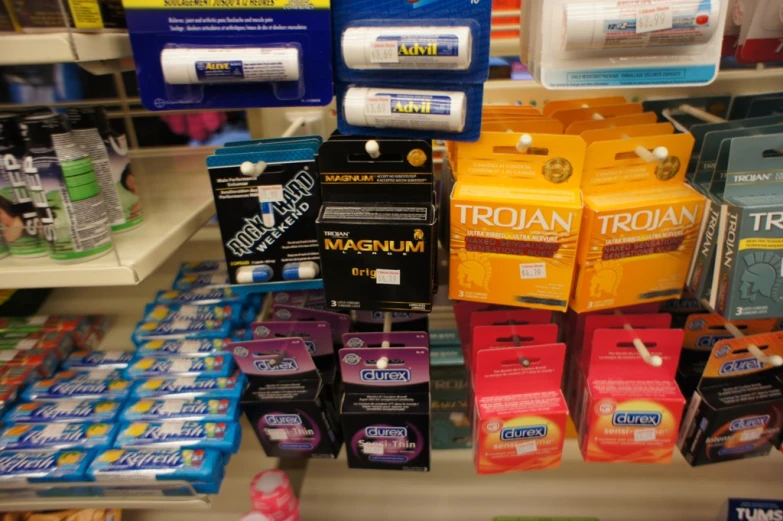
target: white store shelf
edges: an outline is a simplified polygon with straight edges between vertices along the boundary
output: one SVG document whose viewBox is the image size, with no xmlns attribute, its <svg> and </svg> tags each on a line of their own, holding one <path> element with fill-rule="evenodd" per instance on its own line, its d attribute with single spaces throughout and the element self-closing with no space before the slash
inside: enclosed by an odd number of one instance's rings
<svg viewBox="0 0 783 521">
<path fill-rule="evenodd" d="M 72 33 L 64 32 L 11 34 L 0 36 L 0 48 L 4 49 L 0 57 L 0 65 L 15 65 L 76 62 L 96 73 L 104 73 L 112 69 L 111 64 L 117 64 L 127 69 L 132 63 L 132 53 L 128 34 L 123 32 L 87 33 Z"/>
<path fill-rule="evenodd" d="M 113 235 L 115 249 L 107 255 L 87 262 L 75 264 L 58 264 L 47 258 L 27 259 L 9 257 L 0 261 L 0 288 L 84 287 L 93 286 L 125 286 L 138 284 L 152 273 L 215 213 L 205 161 L 208 150 L 178 150 L 155 156 L 142 155 L 132 156 L 132 166 L 139 188 L 144 214 L 144 224 L 135 230 Z"/>
</svg>

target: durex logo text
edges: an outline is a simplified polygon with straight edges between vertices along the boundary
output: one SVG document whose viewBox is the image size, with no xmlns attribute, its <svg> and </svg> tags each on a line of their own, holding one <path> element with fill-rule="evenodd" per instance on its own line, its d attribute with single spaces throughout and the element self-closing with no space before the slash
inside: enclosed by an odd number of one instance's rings
<svg viewBox="0 0 783 521">
<path fill-rule="evenodd" d="M 656 426 L 660 425 L 662 418 L 662 414 L 659 412 L 648 411 L 650 412 L 638 412 L 618 411 L 613 414 L 612 421 L 613 425 L 618 426 Z"/>
<path fill-rule="evenodd" d="M 402 438 L 407 437 L 407 428 L 403 427 L 367 427 L 365 430 L 365 436 L 375 438 L 380 437 L 389 438 Z"/>
<path fill-rule="evenodd" d="M 763 427 L 766 426 L 770 419 L 770 415 L 761 415 L 759 416 L 736 419 L 730 424 L 729 431 L 733 432 L 743 430 Z"/>
<path fill-rule="evenodd" d="M 500 440 L 507 441 L 523 439 L 533 439 L 546 437 L 548 430 L 547 426 L 543 425 L 531 425 L 531 426 L 503 428 L 500 434 Z"/>
<path fill-rule="evenodd" d="M 360 377 L 362 381 L 375 382 L 406 382 L 410 381 L 411 375 L 409 369 L 363 369 L 360 373 Z"/>
<path fill-rule="evenodd" d="M 748 358 L 728 361 L 722 364 L 719 371 L 719 375 L 728 375 L 761 369 L 765 366 L 763 363 L 754 357 Z"/>
<path fill-rule="evenodd" d="M 264 420 L 267 425 L 281 426 L 292 425 L 301 425 L 302 421 L 300 416 L 296 414 L 268 414 L 264 416 Z"/>
</svg>

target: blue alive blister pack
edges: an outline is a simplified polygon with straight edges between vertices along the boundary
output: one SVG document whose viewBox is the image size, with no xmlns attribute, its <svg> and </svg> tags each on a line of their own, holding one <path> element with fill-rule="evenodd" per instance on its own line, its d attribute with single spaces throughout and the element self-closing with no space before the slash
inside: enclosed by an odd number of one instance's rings
<svg viewBox="0 0 783 521">
<path fill-rule="evenodd" d="M 126 422 L 172 420 L 236 421 L 239 413 L 238 401 L 225 398 L 215 398 L 207 396 L 198 397 L 147 399 L 139 399 L 131 400 L 126 406 L 121 415 L 122 420 Z"/>
<path fill-rule="evenodd" d="M 75 370 L 108 369 L 123 369 L 127 367 L 130 362 L 134 357 L 134 353 L 126 351 L 77 351 L 73 353 L 63 362 L 62 367 L 66 369 Z"/>
<path fill-rule="evenodd" d="M 245 376 L 239 372 L 228 377 L 184 376 L 153 378 L 137 381 L 131 394 L 133 398 L 150 398 L 196 396 L 207 396 L 211 398 L 220 398 L 239 399 L 245 386 Z"/>
<path fill-rule="evenodd" d="M 222 272 L 216 273 L 188 274 L 179 275 L 175 280 L 172 286 L 174 289 L 187 291 L 188 290 L 204 287 L 224 287 L 230 284 L 227 273 Z"/>
<path fill-rule="evenodd" d="M 199 273 L 215 273 L 226 272 L 226 264 L 224 260 L 206 260 L 204 261 L 197 261 L 183 262 L 180 266 L 178 277 L 184 274 Z"/>
<path fill-rule="evenodd" d="M 141 421 L 124 424 L 121 428 L 115 442 L 116 448 L 153 446 L 158 447 L 173 447 L 207 449 L 214 449 L 224 453 L 236 453 L 241 439 L 241 430 L 237 422 L 192 421 L 172 420 L 147 422 Z"/>
<path fill-rule="evenodd" d="M 18 404 L 5 415 L 4 422 L 9 423 L 42 423 L 83 421 L 88 422 L 113 422 L 117 419 L 123 404 L 122 400 L 88 399 L 64 399 L 52 401 L 35 401 Z"/>
<path fill-rule="evenodd" d="M 159 322 L 142 322 L 137 324 L 131 339 L 138 345 L 148 340 L 173 338 L 186 339 L 224 339 L 231 336 L 231 323 L 222 321 L 206 320 L 179 319 Z"/>
<path fill-rule="evenodd" d="M 59 373 L 56 377 L 36 382 L 23 391 L 22 398 L 29 401 L 36 400 L 51 400 L 67 398 L 94 398 L 124 400 L 128 394 L 131 386 L 131 381 L 102 373 L 96 373 L 92 376 L 88 373 L 72 372 Z"/>
<path fill-rule="evenodd" d="M 216 354 L 208 357 L 148 357 L 136 359 L 126 370 L 126 378 L 133 379 L 156 377 L 177 376 L 227 377 L 233 373 L 234 367 L 233 358 L 228 354 Z"/>
<path fill-rule="evenodd" d="M 131 448 L 109 449 L 98 453 L 87 470 L 87 479 L 98 481 L 122 479 L 127 480 L 148 480 L 153 479 L 161 481 L 173 480 L 190 482 L 198 493 L 216 493 L 223 476 L 223 455 L 216 450 L 196 449 L 150 448 Z"/>
<path fill-rule="evenodd" d="M 186 291 L 174 290 L 165 290 L 159 291 L 155 298 L 155 302 L 164 304 L 175 305 L 191 304 L 189 305 L 218 304 L 222 305 L 231 304 L 235 304 L 253 306 L 258 306 L 260 303 L 257 298 L 250 296 L 240 295 L 234 292 L 231 288 L 219 287 L 215 288 L 211 287 L 204 287 Z"/>
<path fill-rule="evenodd" d="M 33 483 L 63 481 L 84 481 L 86 468 L 90 460 L 91 451 L 76 449 L 46 449 L 42 450 L 10 450 L 0 452 L 0 482 L 26 482 Z"/>
<path fill-rule="evenodd" d="M 13 424 L 6 427 L 0 434 L 0 450 L 39 449 L 61 449 L 70 448 L 93 449 L 105 449 L 111 446 L 116 436 L 119 425 L 112 423 L 75 422 L 71 423 L 62 422 L 47 424 Z"/>
<path fill-rule="evenodd" d="M 222 350 L 229 342 L 222 339 L 159 339 L 144 342 L 139 346 L 136 352 L 137 356 L 141 357 L 162 356 L 194 356 L 198 357 L 205 356 L 211 356 Z"/>
<path fill-rule="evenodd" d="M 267 0 L 249 3 L 233 2 L 172 2 L 168 0 L 128 0 L 124 3 L 143 106 L 150 110 L 193 109 L 201 108 L 294 107 L 321 106 L 328 104 L 332 97 L 332 73 L 329 0 L 312 0 L 305 4 L 291 0 Z"/>
</svg>

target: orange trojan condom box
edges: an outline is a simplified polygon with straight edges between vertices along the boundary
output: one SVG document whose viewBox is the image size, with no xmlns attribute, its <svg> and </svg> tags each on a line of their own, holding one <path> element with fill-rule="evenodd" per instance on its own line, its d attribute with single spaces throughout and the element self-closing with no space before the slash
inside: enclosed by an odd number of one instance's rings
<svg viewBox="0 0 783 521">
<path fill-rule="evenodd" d="M 577 313 L 676 298 L 680 296 L 695 244 L 704 208 L 704 197 L 683 182 L 694 139 L 690 134 L 672 134 L 595 142 L 588 147 L 582 183 L 585 203 L 577 259 L 577 271 L 571 305 Z M 668 154 L 665 159 L 648 161 L 637 155 L 637 150 L 644 149 L 650 157 L 653 150 L 660 152 L 664 148 Z"/>
<path fill-rule="evenodd" d="M 535 470 L 560 467 L 567 420 L 567 408 L 560 387 L 566 344 L 555 344 L 481 350 L 477 353 L 473 382 L 475 395 L 473 420 L 474 438 L 474 463 L 479 474 Z"/>
<path fill-rule="evenodd" d="M 685 400 L 674 381 L 674 377 L 683 338 L 683 331 L 678 329 L 653 329 L 627 330 L 601 329 L 594 332 L 586 383 L 583 390 L 580 417 L 578 424 L 580 449 L 586 462 L 604 462 L 670 463 L 675 445 Z M 634 345 L 634 339 L 640 340 L 649 351 L 650 355 L 660 357 L 661 364 L 656 366 L 643 358 Z"/>
<path fill-rule="evenodd" d="M 452 191 L 450 213 L 450 299 L 557 310 L 566 310 L 573 276 L 582 210 L 580 183 L 585 147 L 583 140 L 577 136 L 486 132 L 477 143 L 460 144 L 457 181 Z"/>
</svg>

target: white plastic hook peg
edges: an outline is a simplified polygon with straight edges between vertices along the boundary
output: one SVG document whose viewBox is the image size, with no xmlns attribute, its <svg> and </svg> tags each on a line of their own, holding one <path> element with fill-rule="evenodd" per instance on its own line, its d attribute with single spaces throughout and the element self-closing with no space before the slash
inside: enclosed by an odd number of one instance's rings
<svg viewBox="0 0 783 521">
<path fill-rule="evenodd" d="M 519 153 L 523 153 L 532 145 L 533 141 L 531 134 L 522 134 L 519 139 L 515 147 Z"/>
<path fill-rule="evenodd" d="M 783 357 L 776 355 L 768 355 L 764 354 L 760 348 L 755 345 L 750 344 L 747 348 L 750 354 L 754 356 L 756 359 L 765 364 L 768 364 L 772 366 L 778 367 L 783 365 Z"/>
<path fill-rule="evenodd" d="M 602 116 L 602 115 L 598 113 L 594 113 L 592 116 L 592 119 L 596 121 L 602 121 L 606 119 Z"/>
<path fill-rule="evenodd" d="M 374 140 L 366 141 L 365 148 L 368 155 L 373 159 L 377 159 L 380 155 L 380 151 L 378 142 Z"/>
<path fill-rule="evenodd" d="M 644 344 L 639 338 L 633 339 L 633 344 L 639 354 L 644 362 L 654 367 L 659 367 L 664 363 L 661 357 L 657 355 L 652 355 Z M 626 326 L 627 329 L 630 329 L 630 326 Z"/>
<path fill-rule="evenodd" d="M 633 149 L 637 156 L 644 160 L 645 162 L 650 163 L 661 162 L 668 158 L 669 152 L 666 147 L 657 147 L 651 152 L 644 147 L 640 145 Z"/>
<path fill-rule="evenodd" d="M 267 165 L 264 161 L 260 161 L 255 163 L 248 161 L 244 161 L 240 166 L 240 171 L 243 175 L 251 177 L 258 177 L 265 170 Z"/>
<path fill-rule="evenodd" d="M 385 312 L 384 315 L 383 328 L 383 332 L 387 333 L 391 332 L 392 324 L 392 312 Z M 376 365 L 378 369 L 385 369 L 388 367 L 389 359 L 386 357 L 380 357 L 377 362 Z M 390 348 L 390 343 L 387 339 L 381 342 L 381 348 Z"/>
<path fill-rule="evenodd" d="M 688 104 L 684 104 L 679 106 L 679 110 L 684 113 L 696 118 L 704 122 L 709 123 L 722 123 L 726 121 L 725 119 L 721 118 L 710 113 L 704 110 L 700 109 Z"/>
</svg>

